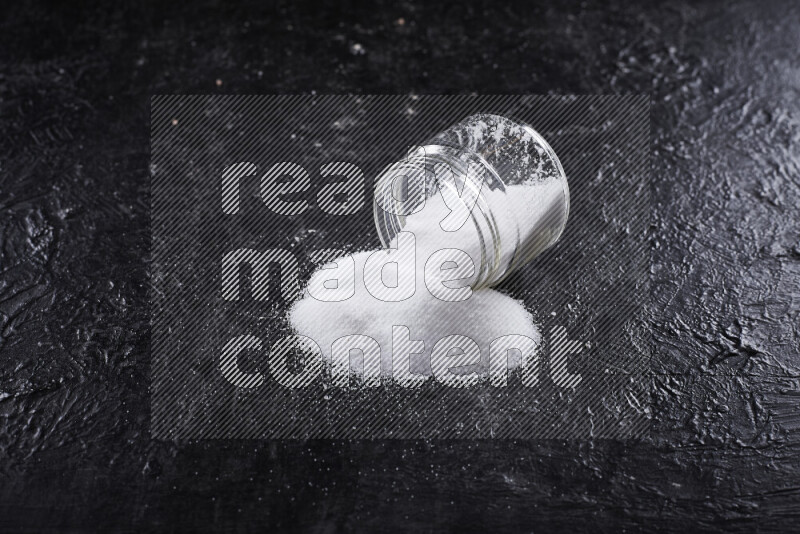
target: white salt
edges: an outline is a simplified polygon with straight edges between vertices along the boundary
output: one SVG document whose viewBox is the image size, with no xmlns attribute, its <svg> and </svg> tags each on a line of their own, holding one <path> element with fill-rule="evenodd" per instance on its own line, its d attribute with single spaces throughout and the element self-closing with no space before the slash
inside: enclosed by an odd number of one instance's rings
<svg viewBox="0 0 800 534">
<path fill-rule="evenodd" d="M 468 221 L 455 232 L 445 232 L 438 224 L 449 212 L 438 194 L 427 201 L 423 210 L 408 217 L 403 231 L 413 233 L 416 238 L 414 284 L 414 290 L 410 297 L 397 302 L 380 300 L 368 291 L 364 281 L 365 263 L 377 251 L 362 251 L 349 256 L 355 265 L 354 294 L 348 299 L 337 302 L 324 302 L 311 297 L 306 290 L 302 299 L 294 303 L 289 313 L 290 324 L 296 333 L 314 340 L 320 348 L 326 361 L 330 361 L 332 344 L 338 339 L 353 335 L 369 336 L 379 344 L 382 375 L 392 375 L 392 326 L 406 326 L 411 339 L 424 342 L 424 352 L 411 356 L 410 372 L 425 376 L 431 376 L 430 358 L 433 347 L 442 338 L 452 335 L 464 335 L 475 341 L 480 349 L 481 364 L 473 369 L 483 375 L 487 372 L 491 341 L 507 335 L 527 336 L 541 346 L 541 335 L 530 314 L 521 302 L 491 288 L 464 291 L 471 294 L 468 299 L 455 302 L 442 300 L 433 295 L 426 285 L 425 276 L 426 263 L 432 254 L 443 249 L 460 249 L 474 261 L 473 273 L 462 271 L 461 280 L 447 283 L 450 288 L 467 288 L 475 282 L 481 263 L 481 250 L 477 232 L 472 222 Z M 512 185 L 508 192 L 512 210 L 522 210 L 522 216 L 534 217 L 539 203 L 548 201 L 540 198 L 531 205 L 530 187 Z M 402 285 L 396 270 L 388 267 L 376 275 L 388 286 Z M 509 351 L 509 369 L 520 366 L 519 351 Z M 315 285 L 315 277 L 322 272 L 317 270 L 310 283 Z M 351 357 L 355 363 L 359 357 L 355 351 Z M 555 189 L 549 187 L 547 194 L 554 194 Z M 396 239 L 391 246 L 399 245 Z M 504 239 L 516 239 L 515 235 Z"/>
</svg>

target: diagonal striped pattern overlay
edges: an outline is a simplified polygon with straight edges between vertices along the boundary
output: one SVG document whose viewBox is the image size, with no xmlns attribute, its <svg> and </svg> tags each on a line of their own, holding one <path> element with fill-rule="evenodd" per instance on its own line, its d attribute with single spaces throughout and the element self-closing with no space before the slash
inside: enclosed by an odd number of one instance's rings
<svg viewBox="0 0 800 534">
<path fill-rule="evenodd" d="M 650 124 L 648 96 L 363 96 L 208 96 L 166 95 L 151 98 L 152 357 L 151 362 L 151 434 L 156 439 L 361 438 L 631 439 L 642 436 L 649 426 L 650 336 L 644 313 L 649 297 Z M 492 113 L 527 122 L 549 142 L 565 169 L 571 192 L 570 217 L 561 241 L 496 287 L 527 305 L 542 333 L 542 347 L 521 355 L 537 373 L 497 373 L 469 388 L 452 388 L 430 379 L 410 386 L 371 379 L 347 383 L 346 368 L 327 369 L 313 361 L 313 343 L 303 352 L 291 351 L 286 311 L 315 268 L 340 254 L 381 247 L 373 220 L 373 181 L 388 164 L 404 159 L 408 149 L 474 113 Z M 376 356 L 364 353 L 364 368 L 374 368 Z M 300 370 L 314 369 L 311 379 L 300 379 Z"/>
</svg>

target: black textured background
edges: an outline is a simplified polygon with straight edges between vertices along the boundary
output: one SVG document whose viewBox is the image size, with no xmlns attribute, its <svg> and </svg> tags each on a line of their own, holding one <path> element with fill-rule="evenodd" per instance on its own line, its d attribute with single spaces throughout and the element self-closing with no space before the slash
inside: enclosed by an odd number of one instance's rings
<svg viewBox="0 0 800 534">
<path fill-rule="evenodd" d="M 0 40 L 0 531 L 367 531 L 398 530 L 431 531 L 793 531 L 800 522 L 800 62 L 800 4 L 768 1 L 672 3 L 646 9 L 619 2 L 517 4 L 406 3 L 318 5 L 208 2 L 147 4 L 105 2 L 81 7 L 45 2 L 3 6 Z M 149 441 L 147 284 L 149 96 L 156 93 L 259 93 L 311 91 L 393 93 L 573 93 L 650 92 L 653 100 L 652 322 L 656 365 L 652 433 L 642 442 L 239 441 L 162 443 Z"/>
</svg>

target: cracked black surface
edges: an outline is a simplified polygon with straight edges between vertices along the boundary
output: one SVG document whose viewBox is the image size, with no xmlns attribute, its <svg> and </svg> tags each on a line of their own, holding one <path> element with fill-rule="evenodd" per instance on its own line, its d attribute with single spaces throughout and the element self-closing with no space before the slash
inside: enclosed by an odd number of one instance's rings
<svg viewBox="0 0 800 534">
<path fill-rule="evenodd" d="M 4 10 L 0 35 L 0 511 L 0 531 L 382 531 L 680 531 L 786 532 L 800 525 L 800 111 L 799 4 L 771 1 L 676 3 L 637 8 L 624 3 L 480 4 L 345 3 L 337 8 L 296 4 L 197 2 L 187 5 L 97 3 L 80 7 L 35 1 Z M 649 438 L 634 442 L 243 441 L 163 443 L 149 440 L 148 227 L 149 95 L 160 93 L 311 93 L 648 93 L 652 95 L 653 204 L 652 231 L 653 424 Z"/>
</svg>

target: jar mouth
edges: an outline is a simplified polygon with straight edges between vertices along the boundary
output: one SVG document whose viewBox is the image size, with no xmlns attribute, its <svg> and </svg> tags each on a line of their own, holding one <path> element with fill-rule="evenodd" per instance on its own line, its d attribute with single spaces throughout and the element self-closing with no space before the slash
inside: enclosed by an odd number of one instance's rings
<svg viewBox="0 0 800 534">
<path fill-rule="evenodd" d="M 478 273 L 472 289 L 478 289 L 493 285 L 510 265 L 512 257 L 503 262 L 502 247 L 511 245 L 515 251 L 519 243 L 518 228 L 513 233 L 514 243 L 508 243 L 509 233 L 506 229 L 506 243 L 501 243 L 501 225 L 515 224 L 512 218 L 493 213 L 487 195 L 505 196 L 505 184 L 490 164 L 481 156 L 471 151 L 438 145 L 427 145 L 412 149 L 406 159 L 388 166 L 381 174 L 375 184 L 375 200 L 373 204 L 375 224 L 383 247 L 388 249 L 395 237 L 405 226 L 407 217 L 421 210 L 427 200 L 434 195 L 447 194 L 452 199 L 456 199 L 469 213 L 469 220 L 476 230 L 480 244 L 480 265 L 476 266 Z M 482 180 L 471 180 L 471 166 L 479 168 L 482 175 Z M 441 176 L 442 163 L 452 170 L 452 176 Z M 397 182 L 404 177 L 405 182 Z"/>
</svg>

